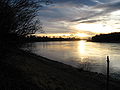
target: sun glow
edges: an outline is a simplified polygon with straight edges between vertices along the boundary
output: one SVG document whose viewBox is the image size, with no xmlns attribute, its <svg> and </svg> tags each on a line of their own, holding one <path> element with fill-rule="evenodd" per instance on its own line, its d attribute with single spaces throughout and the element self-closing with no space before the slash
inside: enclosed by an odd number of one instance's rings
<svg viewBox="0 0 120 90">
<path fill-rule="evenodd" d="M 51 33 L 46 34 L 48 33 L 44 34 L 34 34 L 37 36 L 43 36 L 54 37 L 58 37 L 56 38 L 60 37 L 67 38 L 71 37 L 80 38 L 85 38 L 90 36 L 84 33 L 80 33 L 76 32 L 78 33 L 53 33 L 49 34 Z"/>
<path fill-rule="evenodd" d="M 101 24 L 88 24 L 82 23 L 84 24 L 79 24 L 75 25 L 75 29 L 80 30 L 89 31 L 97 33 L 107 33 L 114 32 L 114 29 L 110 26 L 105 25 Z"/>
<path fill-rule="evenodd" d="M 88 35 L 83 33 L 78 33 L 74 35 L 77 35 L 75 36 L 82 37 L 88 37 Z"/>
</svg>

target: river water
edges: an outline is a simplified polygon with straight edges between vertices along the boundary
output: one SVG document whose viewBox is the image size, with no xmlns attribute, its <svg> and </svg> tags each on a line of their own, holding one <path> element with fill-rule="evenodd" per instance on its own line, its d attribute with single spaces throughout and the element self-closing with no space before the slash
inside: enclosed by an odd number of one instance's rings
<svg viewBox="0 0 120 90">
<path fill-rule="evenodd" d="M 120 43 L 99 43 L 95 42 L 77 41 L 56 41 L 54 42 L 38 42 L 32 43 L 29 47 L 29 48 L 32 52 L 47 58 L 61 62 L 67 64 L 77 67 L 92 71 L 106 74 L 106 57 L 109 56 L 110 58 L 110 74 L 116 77 L 120 76 Z M 28 44 L 27 47 L 28 49 Z"/>
</svg>

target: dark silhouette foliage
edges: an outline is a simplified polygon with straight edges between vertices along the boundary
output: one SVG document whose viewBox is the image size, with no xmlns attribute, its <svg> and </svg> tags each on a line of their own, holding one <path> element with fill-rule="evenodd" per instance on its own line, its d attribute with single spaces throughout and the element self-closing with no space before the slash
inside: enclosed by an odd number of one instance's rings
<svg viewBox="0 0 120 90">
<path fill-rule="evenodd" d="M 75 41 L 82 40 L 80 38 L 76 38 L 72 37 L 64 38 L 60 36 L 61 37 L 53 37 L 43 36 L 39 37 L 41 36 L 29 35 L 31 36 L 27 36 L 25 40 L 25 42 L 40 42 L 53 41 Z"/>
<path fill-rule="evenodd" d="M 120 32 L 114 32 L 116 33 L 103 34 L 97 35 L 93 37 L 92 36 L 92 41 L 99 42 L 120 42 Z"/>
<path fill-rule="evenodd" d="M 41 25 L 40 22 L 37 18 L 36 20 L 37 12 L 40 8 L 40 6 L 41 8 L 44 1 L 45 4 L 49 4 L 49 0 L 0 0 L 0 40 L 6 39 L 4 38 L 10 39 L 9 37 L 13 38 L 17 36 L 26 36 L 26 35 L 35 33 L 38 29 L 38 28 L 41 29 Z M 39 23 L 40 25 L 38 25 Z"/>
<path fill-rule="evenodd" d="M 1 56 L 5 55 L 6 51 L 5 49 L 7 48 L 11 48 L 11 46 L 14 47 L 18 45 L 18 44 L 22 44 L 26 36 L 27 35 L 35 33 L 38 30 L 42 30 L 42 27 L 39 19 L 37 18 L 38 12 L 42 6 L 44 3 L 44 5 L 46 4 L 47 5 L 51 3 L 50 0 L 0 0 L 0 56 Z"/>
</svg>

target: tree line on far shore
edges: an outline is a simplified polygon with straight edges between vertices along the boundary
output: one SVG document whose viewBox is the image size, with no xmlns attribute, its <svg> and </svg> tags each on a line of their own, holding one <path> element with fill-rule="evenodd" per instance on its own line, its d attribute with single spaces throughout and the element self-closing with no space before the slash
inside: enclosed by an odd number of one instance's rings
<svg viewBox="0 0 120 90">
<path fill-rule="evenodd" d="M 73 41 L 82 40 L 80 38 L 70 37 L 65 38 L 60 36 L 58 37 L 53 37 L 55 36 L 51 37 L 45 36 L 41 36 L 29 35 L 31 36 L 28 35 L 25 39 L 26 41 L 24 42 L 38 42 L 51 41 Z"/>
<path fill-rule="evenodd" d="M 92 37 L 91 41 L 98 42 L 116 42 L 120 43 L 120 32 L 113 32 L 115 33 L 103 34 L 97 35 Z"/>
</svg>

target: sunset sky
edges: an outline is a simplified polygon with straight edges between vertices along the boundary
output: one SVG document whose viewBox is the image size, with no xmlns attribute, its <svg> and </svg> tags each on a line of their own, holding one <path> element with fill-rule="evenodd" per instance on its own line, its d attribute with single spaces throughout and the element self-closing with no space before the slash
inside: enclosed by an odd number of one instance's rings
<svg viewBox="0 0 120 90">
<path fill-rule="evenodd" d="M 46 6 L 42 7 L 39 14 L 40 15 L 39 17 L 41 21 L 43 24 L 43 29 L 44 29 L 46 33 L 72 33 L 70 32 L 77 33 L 84 33 L 89 35 L 93 35 L 97 33 L 105 33 L 116 32 L 120 32 L 120 0 L 53 0 L 53 4 Z M 36 32 L 39 33 L 39 32 L 40 31 Z"/>
</svg>

